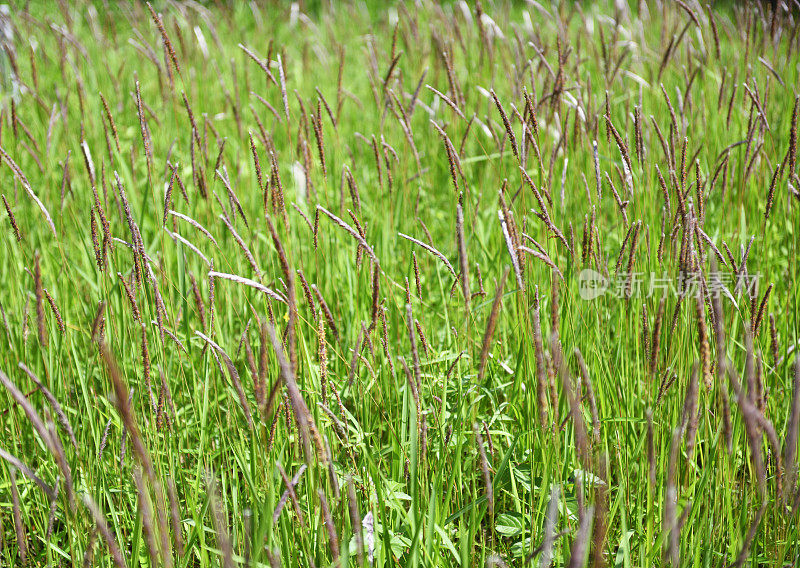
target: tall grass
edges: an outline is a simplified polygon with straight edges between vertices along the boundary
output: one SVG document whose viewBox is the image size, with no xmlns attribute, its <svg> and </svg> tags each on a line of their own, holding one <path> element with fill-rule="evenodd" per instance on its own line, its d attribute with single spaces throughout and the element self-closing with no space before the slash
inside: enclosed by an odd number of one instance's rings
<svg viewBox="0 0 800 568">
<path fill-rule="evenodd" d="M 0 17 L 3 83 L 0 117 L 0 384 L 0 566 L 540 566 L 791 565 L 800 559 L 798 440 L 800 409 L 797 143 L 800 19 L 797 3 L 702 6 L 696 2 L 571 4 L 435 3 L 426 1 L 385 6 L 360 3 L 202 5 L 194 2 L 25 4 Z M 587 280 L 608 285 L 597 297 Z"/>
</svg>

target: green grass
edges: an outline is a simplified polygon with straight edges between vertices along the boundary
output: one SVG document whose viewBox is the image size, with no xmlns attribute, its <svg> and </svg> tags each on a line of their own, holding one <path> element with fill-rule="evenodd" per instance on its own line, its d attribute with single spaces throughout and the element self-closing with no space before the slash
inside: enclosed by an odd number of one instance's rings
<svg viewBox="0 0 800 568">
<path fill-rule="evenodd" d="M 790 162 L 790 134 L 800 73 L 798 12 L 723 5 L 709 12 L 698 5 L 616 9 L 613 5 L 483 5 L 483 19 L 472 5 L 423 3 L 389 8 L 350 3 L 215 7 L 157 3 L 180 70 L 175 67 L 146 5 L 83 3 L 63 8 L 36 2 L 12 11 L 13 42 L 4 53 L 0 185 L 22 239 L 17 241 L 7 209 L 0 209 L 0 368 L 50 429 L 39 433 L 8 387 L 0 390 L 0 566 L 21 565 L 20 535 L 31 566 L 115 565 L 108 544 L 90 510 L 93 501 L 127 566 L 359 566 L 358 521 L 372 514 L 374 566 L 542 565 L 542 544 L 553 537 L 552 565 L 663 566 L 678 558 L 681 566 L 792 565 L 800 559 L 796 467 L 791 458 L 799 424 L 790 422 L 798 331 L 798 167 Z M 636 273 L 679 280 L 682 242 L 710 285 L 715 265 L 729 290 L 716 302 L 666 293 L 654 373 L 650 358 L 661 292 L 582 299 L 581 271 Z M 326 319 L 312 290 L 313 309 L 297 271 L 325 298 L 336 332 L 326 320 L 327 381 L 321 379 L 318 318 Z M 725 242 L 738 263 L 752 236 L 746 271 L 760 281 L 756 299 L 735 288 Z M 517 245 L 537 249 L 522 233 L 538 241 L 558 271 L 529 253 L 499 286 Z M 133 290 L 145 329 L 155 410 L 141 352 L 142 332 L 117 272 Z M 53 405 L 18 364 L 25 364 L 59 402 L 76 435 L 74 448 Z M 457 215 L 459 199 L 464 211 L 464 246 L 471 300 L 462 293 Z M 302 404 L 286 395 L 295 383 L 319 435 L 304 448 Z M 209 279 L 212 270 L 257 281 L 296 306 L 222 277 Z M 295 496 L 272 518 L 285 489 L 280 466 L 291 479 L 305 466 Z M 317 205 L 362 232 L 379 264 Z M 46 492 L 4 455 L 14 456 L 58 493 L 53 505 Z M 213 240 L 181 218 L 164 214 L 165 190 L 172 183 L 170 208 L 203 224 Z M 723 348 L 744 388 L 719 369 L 718 335 L 724 328 Z M 545 224 L 534 190 L 523 180 L 520 163 L 546 201 L 547 217 L 563 238 Z M 274 404 L 263 404 L 258 377 L 263 344 L 266 393 L 276 386 Z M 61 314 L 64 331 L 36 283 L 37 259 L 42 282 Z M 516 156 L 492 91 L 510 120 L 521 158 Z M 460 161 L 451 167 L 447 146 L 431 120 L 446 132 Z M 267 60 L 274 83 L 238 44 Z M 226 217 L 252 255 L 258 273 L 220 216 Z M 439 250 L 452 266 L 405 238 L 400 232 Z M 513 246 L 509 249 L 497 213 L 504 208 Z M 81 142 L 92 154 L 97 202 Z M 592 141 L 596 139 L 602 197 L 598 195 Z M 53 217 L 54 234 L 25 184 Z M 513 107 L 536 129 L 533 145 Z M 92 241 L 91 214 L 98 226 L 100 263 Z M 594 438 L 590 389 L 596 401 L 599 432 Z M 541 320 L 543 351 L 537 355 L 534 327 Z M 422 332 L 409 331 L 407 300 Z M 320 159 L 315 122 L 323 134 L 325 172 Z M 730 447 L 725 437 L 726 395 L 730 405 Z M 700 364 L 696 398 L 691 397 L 694 364 Z M 694 225 L 699 227 L 724 256 L 721 262 Z M 693 204 L 680 215 L 681 186 Z M 627 150 L 607 131 L 606 112 Z M 583 355 L 591 384 L 581 374 L 576 348 Z M 536 119 L 527 112 L 524 91 L 532 95 Z M 127 246 L 141 235 L 144 257 Z M 456 101 L 458 113 L 425 85 Z M 745 336 L 760 319 L 752 350 Z M 131 206 L 128 220 L 115 173 Z M 667 207 L 656 168 L 667 178 Z M 226 171 L 235 199 L 215 172 Z M 372 312 L 376 265 L 378 312 Z M 274 324 L 278 351 L 268 337 Z"/>
</svg>

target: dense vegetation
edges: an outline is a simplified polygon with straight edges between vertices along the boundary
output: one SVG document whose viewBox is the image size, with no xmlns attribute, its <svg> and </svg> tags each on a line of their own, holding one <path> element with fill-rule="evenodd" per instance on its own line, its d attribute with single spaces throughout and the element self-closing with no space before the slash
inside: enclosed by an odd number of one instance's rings
<svg viewBox="0 0 800 568">
<path fill-rule="evenodd" d="M 3 101 L 0 128 L 0 566 L 539 566 L 786 565 L 799 561 L 798 431 L 800 420 L 797 145 L 800 7 L 795 3 L 705 6 L 691 0 L 639 4 L 420 2 L 386 8 L 355 3 L 203 6 L 194 2 L 25 4 L 0 15 Z"/>
</svg>

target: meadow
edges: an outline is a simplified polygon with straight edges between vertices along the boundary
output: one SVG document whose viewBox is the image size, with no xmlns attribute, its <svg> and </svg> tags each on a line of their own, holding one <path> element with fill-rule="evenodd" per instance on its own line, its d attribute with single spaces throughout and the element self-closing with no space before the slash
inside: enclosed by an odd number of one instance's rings
<svg viewBox="0 0 800 568">
<path fill-rule="evenodd" d="M 798 240 L 800 181 L 797 153 L 800 71 L 800 4 L 796 1 L 700 4 L 697 0 L 641 2 L 407 2 L 198 3 L 188 0 L 119 3 L 28 1 L 0 11 L 0 566 L 218 567 L 789 566 L 800 562 Z"/>
</svg>

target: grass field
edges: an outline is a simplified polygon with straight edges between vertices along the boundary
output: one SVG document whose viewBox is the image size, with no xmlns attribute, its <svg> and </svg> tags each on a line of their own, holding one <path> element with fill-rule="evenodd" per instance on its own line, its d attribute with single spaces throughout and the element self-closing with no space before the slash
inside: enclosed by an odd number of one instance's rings
<svg viewBox="0 0 800 568">
<path fill-rule="evenodd" d="M 343 2 L 203 7 L 195 2 L 23 4 L 0 14 L 2 93 L 0 163 L 0 566 L 623 566 L 788 566 L 800 562 L 798 447 L 800 415 L 797 122 L 800 75 L 800 6 L 796 2 L 706 5 L 691 0 L 622 4 L 422 2 L 388 6 Z"/>
</svg>

